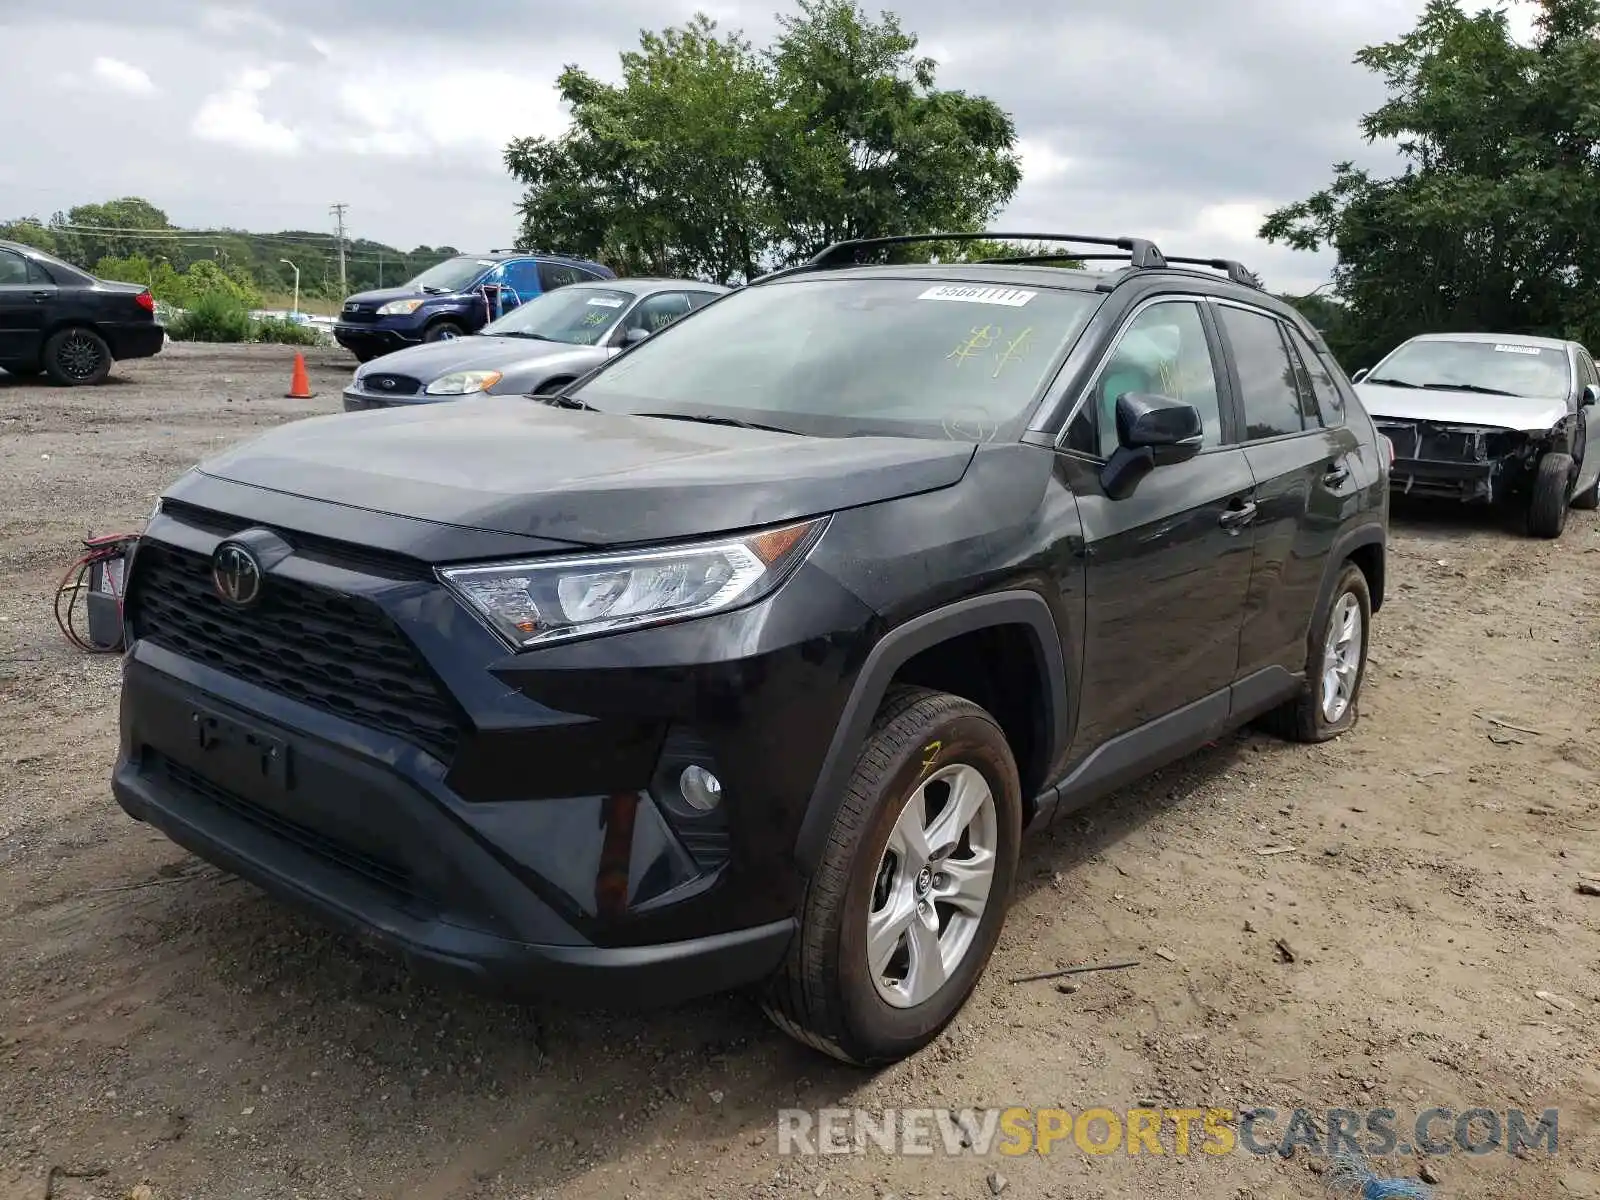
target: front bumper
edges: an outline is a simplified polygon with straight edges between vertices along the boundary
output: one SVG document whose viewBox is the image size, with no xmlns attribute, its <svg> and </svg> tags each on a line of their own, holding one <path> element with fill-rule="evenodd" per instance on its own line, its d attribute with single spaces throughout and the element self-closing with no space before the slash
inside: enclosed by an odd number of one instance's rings
<svg viewBox="0 0 1600 1200">
<path fill-rule="evenodd" d="M 420 344 L 422 339 L 420 331 L 402 330 L 374 324 L 356 324 L 336 321 L 333 327 L 333 335 L 337 343 L 346 349 L 360 353 L 384 354 L 409 346 Z"/>
<path fill-rule="evenodd" d="M 599 1004 L 663 1003 L 755 982 L 779 966 L 805 884 L 791 856 L 796 830 L 849 686 L 844 650 L 819 656 L 812 618 L 847 630 L 871 615 L 822 573 L 790 579 L 788 607 L 774 614 L 773 602 L 695 622 L 512 655 L 430 578 L 404 578 L 392 561 L 341 560 L 339 546 L 283 531 L 300 548 L 266 573 L 260 610 L 275 596 L 300 595 L 282 622 L 234 632 L 205 590 L 172 584 L 152 599 L 153 581 L 170 578 L 174 554 L 201 566 L 228 531 L 211 511 L 202 525 L 163 511 L 150 523 L 130 571 L 120 750 L 112 785 L 120 806 L 194 852 L 295 905 L 415 961 L 509 993 L 550 993 Z M 709 841 L 661 799 L 660 781 L 683 747 L 713 763 L 724 784 L 725 831 Z M 413 651 L 438 688 L 440 703 L 405 692 L 395 661 Z M 353 632 L 327 630 L 333 609 L 309 607 L 313 591 L 361 613 Z M 286 629 L 321 630 L 316 640 L 246 663 Z M 344 682 L 376 661 L 382 672 L 358 695 Z M 179 623 L 179 637 L 155 633 L 161 611 Z M 392 641 L 365 640 L 380 623 L 393 627 Z M 442 703 L 455 713 L 453 728 L 440 729 Z M 359 658 L 338 649 L 354 638 Z"/>
<path fill-rule="evenodd" d="M 128 814 L 161 830 L 179 845 L 262 888 L 271 896 L 408 961 L 423 973 L 451 978 L 483 990 L 515 995 L 548 995 L 620 1008 L 636 1003 L 665 1004 L 758 981 L 778 967 L 793 931 L 793 920 L 665 944 L 606 948 L 575 940 L 551 909 L 513 882 L 486 847 L 472 843 L 420 794 L 397 780 L 382 781 L 322 745 L 207 697 L 133 661 L 126 680 L 125 741 L 112 781 L 115 798 Z M 148 738 L 174 747 L 184 741 L 154 728 L 188 710 L 239 722 L 239 728 L 268 732 L 312 779 L 348 777 L 356 790 L 337 793 L 317 789 L 314 807 L 336 802 L 356 812 L 365 803 L 392 842 L 429 838 L 425 844 L 450 871 L 474 869 L 477 889 L 499 891 L 497 922 L 503 929 L 546 930 L 552 941 L 530 941 L 449 918 L 429 898 L 428 885 L 389 863 L 306 824 L 307 816 L 325 827 L 328 814 L 294 811 L 308 804 L 286 792 L 270 805 L 213 784 L 202 774 L 208 750 L 155 752 Z M 381 817 L 371 811 L 379 802 L 388 809 Z M 200 759 L 199 771 L 182 761 Z"/>
</svg>

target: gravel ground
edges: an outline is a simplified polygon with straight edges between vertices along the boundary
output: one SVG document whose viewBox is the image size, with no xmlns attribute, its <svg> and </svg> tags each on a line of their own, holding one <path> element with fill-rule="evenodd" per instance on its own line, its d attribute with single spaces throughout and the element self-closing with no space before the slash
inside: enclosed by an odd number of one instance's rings
<svg viewBox="0 0 1600 1200">
<path fill-rule="evenodd" d="M 1011 1106 L 1395 1108 L 1405 1124 L 1426 1107 L 1560 1110 L 1559 1151 L 1383 1161 L 1388 1173 L 1436 1175 L 1442 1196 L 1600 1197 L 1599 898 L 1579 893 L 1584 874 L 1600 880 L 1595 579 L 1600 525 L 1579 512 L 1555 545 L 1449 508 L 1396 513 L 1388 603 L 1378 618 L 1361 724 L 1348 738 L 1314 749 L 1243 734 L 1131 788 L 1027 848 L 1016 906 L 984 984 L 946 1038 L 916 1059 L 875 1075 L 846 1070 L 789 1043 L 736 996 L 632 1017 L 506 1005 L 432 987 L 199 863 L 116 809 L 106 783 L 114 751 L 117 662 L 71 651 L 50 618 L 50 592 L 82 535 L 139 527 L 159 489 L 189 464 L 262 426 L 334 409 L 352 362 L 334 349 L 309 354 L 315 400 L 285 400 L 292 353 L 280 347 L 175 347 L 89 391 L 0 380 L 0 962 L 0 1198 L 624 1197 L 1310 1197 L 1330 1194 L 1318 1156 L 1174 1155 L 1085 1155 L 1068 1140 L 1047 1156 L 779 1156 L 778 1109 Z M 1135 960 L 1133 969 L 1019 986 L 1009 978 L 1073 963 Z"/>
</svg>

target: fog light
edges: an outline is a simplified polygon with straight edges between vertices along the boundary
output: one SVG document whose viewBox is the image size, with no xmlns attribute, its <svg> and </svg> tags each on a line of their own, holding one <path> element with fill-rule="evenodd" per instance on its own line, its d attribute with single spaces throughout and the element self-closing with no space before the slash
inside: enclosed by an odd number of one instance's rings
<svg viewBox="0 0 1600 1200">
<path fill-rule="evenodd" d="M 685 801 L 696 811 L 709 812 L 718 806 L 722 795 L 722 785 L 716 776 L 699 765 L 690 765 L 684 769 L 679 779 L 679 789 Z"/>
</svg>

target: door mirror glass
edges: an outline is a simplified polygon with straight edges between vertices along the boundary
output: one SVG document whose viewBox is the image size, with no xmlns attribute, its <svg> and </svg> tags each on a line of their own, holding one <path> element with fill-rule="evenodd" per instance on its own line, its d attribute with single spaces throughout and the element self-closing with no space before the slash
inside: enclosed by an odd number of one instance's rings
<svg viewBox="0 0 1600 1200">
<path fill-rule="evenodd" d="M 1155 468 L 1184 462 L 1195 457 L 1203 447 L 1204 427 L 1200 413 L 1195 406 L 1160 395 L 1128 393 L 1119 397 L 1116 404 L 1117 448 L 1102 471 L 1102 485 L 1110 499 L 1122 499 L 1131 495 L 1145 475 Z"/>
<path fill-rule="evenodd" d="M 1368 368 L 1363 367 L 1357 370 L 1351 377 L 1352 383 L 1359 383 L 1370 373 Z"/>
</svg>

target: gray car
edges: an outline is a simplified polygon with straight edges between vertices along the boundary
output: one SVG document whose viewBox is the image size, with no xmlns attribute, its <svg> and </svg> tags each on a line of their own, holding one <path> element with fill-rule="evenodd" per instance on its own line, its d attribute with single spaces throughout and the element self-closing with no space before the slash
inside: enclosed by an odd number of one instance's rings
<svg viewBox="0 0 1600 1200">
<path fill-rule="evenodd" d="M 359 366 L 343 395 L 346 411 L 449 401 L 480 394 L 513 395 L 553 392 L 598 367 L 614 355 L 729 290 L 718 285 L 678 279 L 622 279 L 565 286 L 528 301 L 474 335 L 405 348 Z"/>
<path fill-rule="evenodd" d="M 1526 335 L 1460 332 L 1417 336 L 1400 345 L 1373 368 L 1353 375 L 1362 404 L 1393 447 L 1392 486 L 1401 493 L 1447 497 L 1471 503 L 1509 502 L 1523 507 L 1528 533 L 1549 539 L 1561 536 L 1569 508 L 1600 508 L 1600 372 L 1588 350 L 1578 342 Z"/>
</svg>

